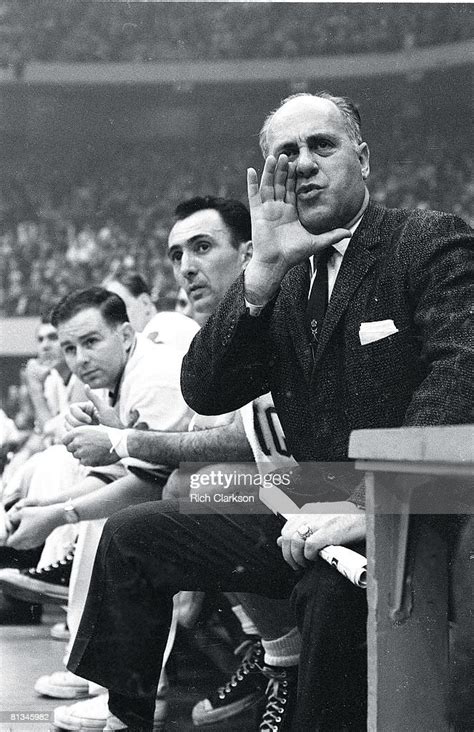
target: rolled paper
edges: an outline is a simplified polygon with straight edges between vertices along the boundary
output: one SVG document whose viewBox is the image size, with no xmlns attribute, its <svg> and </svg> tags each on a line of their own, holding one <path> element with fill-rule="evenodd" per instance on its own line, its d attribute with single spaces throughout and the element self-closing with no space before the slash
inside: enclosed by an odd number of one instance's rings
<svg viewBox="0 0 474 732">
<path fill-rule="evenodd" d="M 362 555 L 344 546 L 335 546 L 331 545 L 319 551 L 319 555 L 327 562 L 333 566 L 344 576 L 348 579 L 355 585 L 363 589 L 367 588 L 367 559 Z"/>
</svg>

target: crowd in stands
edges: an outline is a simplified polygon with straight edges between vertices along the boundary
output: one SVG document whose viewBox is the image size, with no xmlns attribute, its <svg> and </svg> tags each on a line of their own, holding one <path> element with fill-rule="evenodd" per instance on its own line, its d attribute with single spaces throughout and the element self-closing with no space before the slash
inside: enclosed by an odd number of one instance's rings
<svg viewBox="0 0 474 732">
<path fill-rule="evenodd" d="M 20 2 L 2 2 L 0 6 L 2 25 L 0 40 L 0 62 L 14 66 L 20 71 L 23 64 L 31 61 L 88 62 L 143 62 L 147 61 L 309 56 L 398 50 L 463 40 L 472 36 L 470 8 L 465 4 L 305 3 L 82 3 L 37 2 L 33 0 L 24 0 Z"/>
<path fill-rule="evenodd" d="M 137 146 L 105 158 L 92 160 L 77 170 L 50 170 L 42 158 L 29 155 L 11 176 L 5 175 L 0 191 L 0 317 L 34 315 L 44 312 L 60 297 L 74 288 L 97 284 L 123 266 L 149 273 L 155 300 L 176 291 L 166 251 L 166 238 L 170 222 L 170 212 L 183 196 L 199 194 L 205 189 L 222 196 L 232 196 L 245 200 L 243 170 L 255 162 L 237 143 L 223 152 L 206 150 L 205 156 L 198 148 L 181 149 L 182 161 L 167 160 L 158 152 L 151 154 L 149 148 Z M 388 151 L 383 159 L 377 158 L 377 165 L 369 180 L 369 186 L 375 199 L 388 206 L 431 208 L 457 214 L 472 225 L 474 221 L 472 162 L 466 157 L 453 155 L 445 138 L 436 138 L 424 147 L 425 154 L 409 147 L 401 152 L 398 144 L 385 148 L 397 151 L 396 156 Z M 190 165 L 188 161 L 197 159 L 199 164 Z"/>
</svg>

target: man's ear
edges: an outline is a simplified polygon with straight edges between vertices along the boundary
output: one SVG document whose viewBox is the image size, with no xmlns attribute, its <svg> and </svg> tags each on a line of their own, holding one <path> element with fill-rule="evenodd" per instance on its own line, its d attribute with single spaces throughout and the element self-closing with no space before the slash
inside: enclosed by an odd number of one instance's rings
<svg viewBox="0 0 474 732">
<path fill-rule="evenodd" d="M 358 155 L 362 173 L 362 177 L 365 181 L 368 177 L 370 172 L 370 152 L 368 146 L 364 141 L 358 147 Z"/>
<path fill-rule="evenodd" d="M 133 344 L 135 336 L 135 331 L 131 325 L 128 321 L 121 324 L 119 331 L 126 350 L 128 352 Z"/>
<path fill-rule="evenodd" d="M 252 240 L 248 240 L 250 241 L 240 243 L 240 247 L 242 262 L 243 266 L 247 264 L 250 260 L 252 256 L 253 250 Z"/>
</svg>

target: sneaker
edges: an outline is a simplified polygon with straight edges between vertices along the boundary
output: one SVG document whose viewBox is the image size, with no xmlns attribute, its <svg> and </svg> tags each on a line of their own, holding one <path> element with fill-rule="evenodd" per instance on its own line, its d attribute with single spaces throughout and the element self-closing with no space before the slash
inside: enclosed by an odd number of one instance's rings
<svg viewBox="0 0 474 732">
<path fill-rule="evenodd" d="M 166 700 L 157 699 L 155 709 L 152 732 L 161 732 L 165 729 L 167 706 Z M 129 729 L 126 724 L 109 712 L 106 721 L 106 725 L 102 728 L 104 732 L 124 732 Z"/>
<path fill-rule="evenodd" d="M 0 592 L 0 625 L 37 625 L 41 623 L 42 613 L 43 609 L 41 604 L 26 602 L 11 597 Z"/>
<path fill-rule="evenodd" d="M 108 693 L 106 692 L 92 698 L 77 702 L 71 705 L 60 706 L 54 709 L 53 718 L 55 726 L 65 730 L 79 730 L 82 732 L 92 730 L 101 732 L 106 724 L 109 713 L 108 706 Z"/>
<path fill-rule="evenodd" d="M 67 622 L 58 622 L 53 625 L 50 630 L 50 634 L 52 638 L 57 640 L 64 641 L 68 641 L 70 638 L 70 632 L 68 627 Z"/>
<path fill-rule="evenodd" d="M 33 568 L 21 570 L 13 569 L 6 569 L 0 570 L 0 583 L 5 593 L 15 598 L 30 602 L 51 602 L 63 604 L 68 598 L 68 591 L 74 553 L 73 549 L 65 558 L 48 566 L 39 569 Z"/>
<path fill-rule="evenodd" d="M 262 670 L 264 675 L 269 679 L 268 685 L 266 691 L 266 705 L 261 720 L 259 728 L 259 732 L 290 732 L 296 703 L 298 666 L 283 668 L 265 666 Z"/>
<path fill-rule="evenodd" d="M 94 695 L 98 695 L 104 691 L 104 687 L 98 687 L 91 693 L 88 681 L 76 675 L 69 671 L 61 671 L 47 675 L 41 676 L 35 684 L 34 689 L 38 694 L 49 697 L 63 699 L 78 699 Z"/>
<path fill-rule="evenodd" d="M 265 691 L 268 681 L 262 672 L 262 668 L 264 652 L 260 640 L 255 641 L 247 640 L 236 649 L 235 654 L 240 656 L 245 651 L 241 663 L 228 682 L 219 688 L 207 698 L 197 703 L 193 709 L 192 714 L 193 725 L 198 727 L 217 723 L 243 713 L 263 703 L 265 699 Z"/>
<path fill-rule="evenodd" d="M 124 731 L 128 730 L 128 727 L 119 719 L 113 715 L 109 714 L 106 721 L 106 724 L 103 729 L 103 732 L 107 732 Z"/>
<path fill-rule="evenodd" d="M 54 725 L 62 729 L 84 732 L 95 732 L 98 730 L 102 731 L 107 724 L 109 719 L 120 721 L 111 717 L 108 707 L 108 693 L 105 692 L 94 698 L 81 701 L 71 705 L 57 707 L 54 711 Z M 154 719 L 154 732 L 164 729 L 167 712 L 167 701 L 161 695 L 156 701 Z M 120 722 L 122 726 L 117 729 L 125 729 L 124 725 Z"/>
</svg>

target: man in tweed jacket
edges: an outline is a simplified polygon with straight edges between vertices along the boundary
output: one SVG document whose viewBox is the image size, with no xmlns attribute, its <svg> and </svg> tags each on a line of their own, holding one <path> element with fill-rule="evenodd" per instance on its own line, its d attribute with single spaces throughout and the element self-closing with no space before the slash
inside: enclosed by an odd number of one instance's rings
<svg viewBox="0 0 474 732">
<path fill-rule="evenodd" d="M 259 189 L 254 170 L 248 171 L 254 254 L 243 276 L 231 288 L 218 309 L 195 339 L 183 363 L 182 386 L 185 399 L 198 413 L 211 414 L 229 411 L 270 389 L 293 456 L 300 461 L 346 461 L 350 431 L 354 429 L 468 423 L 472 418 L 472 252 L 472 232 L 464 222 L 452 216 L 432 211 L 389 210 L 369 201 L 365 181 L 369 173 L 369 150 L 360 137 L 360 117 L 348 99 L 302 94 L 290 98 L 266 120 L 261 137 L 266 161 Z M 364 515 L 352 512 L 349 501 L 363 506 L 363 492 L 346 480 L 341 484 L 334 480 L 330 500 L 343 501 L 341 517 L 307 514 L 288 523 L 282 533 L 283 555 L 291 563 L 315 558 L 321 546 L 364 538 Z M 309 257 L 329 246 L 334 245 L 333 280 L 327 312 L 316 345 L 312 350 L 304 321 L 311 275 Z M 325 474 L 314 469 L 313 500 L 329 500 Z M 297 527 L 313 531 L 303 545 Z M 327 275 L 331 290 L 331 259 Z"/>
</svg>

